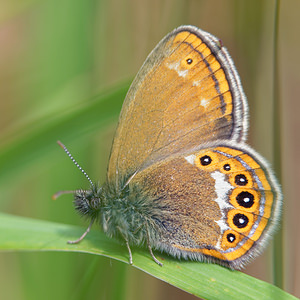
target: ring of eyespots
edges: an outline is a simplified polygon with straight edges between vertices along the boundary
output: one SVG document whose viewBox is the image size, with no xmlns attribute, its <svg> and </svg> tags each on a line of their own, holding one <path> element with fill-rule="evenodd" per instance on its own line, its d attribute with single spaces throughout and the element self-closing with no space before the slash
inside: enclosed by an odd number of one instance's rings
<svg viewBox="0 0 300 300">
<path fill-rule="evenodd" d="M 254 195 L 251 193 L 247 191 L 243 191 L 237 195 L 236 198 L 237 203 L 241 206 L 245 208 L 251 208 L 254 204 Z"/>
<path fill-rule="evenodd" d="M 231 169 L 230 165 L 228 163 L 224 165 L 223 168 L 225 171 L 230 171 Z"/>
<path fill-rule="evenodd" d="M 188 65 L 192 64 L 193 60 L 191 58 L 187 58 L 189 59 L 186 59 L 187 64 L 190 64 Z"/>
<path fill-rule="evenodd" d="M 206 155 L 204 157 L 203 155 L 200 159 L 200 162 L 202 166 L 206 166 L 210 164 L 211 164 L 212 160 L 210 156 Z"/>
<path fill-rule="evenodd" d="M 235 183 L 239 186 L 244 186 L 248 184 L 248 180 L 246 176 L 243 174 L 239 174 L 235 176 Z"/>
<path fill-rule="evenodd" d="M 233 220 L 233 224 L 238 228 L 244 228 L 248 225 L 249 221 L 249 219 L 246 215 L 239 213 L 238 213 L 234 215 Z"/>
<path fill-rule="evenodd" d="M 230 243 L 233 243 L 236 239 L 236 237 L 233 233 L 229 233 L 228 235 L 227 233 L 226 239 L 227 237 L 227 241 Z"/>
</svg>

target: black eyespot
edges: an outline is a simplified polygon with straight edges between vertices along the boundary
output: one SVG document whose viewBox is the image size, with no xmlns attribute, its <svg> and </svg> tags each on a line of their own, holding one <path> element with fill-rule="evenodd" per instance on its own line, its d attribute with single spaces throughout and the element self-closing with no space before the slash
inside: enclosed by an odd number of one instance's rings
<svg viewBox="0 0 300 300">
<path fill-rule="evenodd" d="M 227 233 L 227 240 L 229 243 L 233 243 L 236 239 L 235 235 L 233 233 L 229 233 L 228 235 Z"/>
<path fill-rule="evenodd" d="M 230 171 L 231 169 L 230 165 L 229 164 L 225 164 L 223 167 L 224 170 L 226 171 Z"/>
<path fill-rule="evenodd" d="M 253 206 L 254 202 L 254 198 L 253 194 L 252 194 L 248 192 L 244 191 L 240 193 L 236 196 L 237 203 L 241 206 L 247 208 L 249 208 Z"/>
<path fill-rule="evenodd" d="M 200 158 L 201 165 L 205 166 L 209 165 L 212 161 L 211 157 L 207 155 L 204 156 Z"/>
<path fill-rule="evenodd" d="M 192 64 L 193 60 L 190 58 L 189 58 L 186 60 L 187 64 L 190 64 L 188 65 Z"/>
<path fill-rule="evenodd" d="M 235 183 L 240 186 L 243 186 L 247 185 L 248 181 L 245 175 L 243 174 L 239 174 L 235 176 Z"/>
<path fill-rule="evenodd" d="M 233 221 L 234 225 L 238 227 L 238 228 L 242 228 L 246 227 L 249 221 L 248 217 L 246 215 L 239 213 L 238 213 L 233 217 Z"/>
</svg>

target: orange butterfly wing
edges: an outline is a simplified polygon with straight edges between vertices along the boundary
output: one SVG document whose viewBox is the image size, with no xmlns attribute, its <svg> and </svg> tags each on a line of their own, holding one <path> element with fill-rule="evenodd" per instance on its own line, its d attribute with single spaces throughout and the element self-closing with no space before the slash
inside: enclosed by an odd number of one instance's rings
<svg viewBox="0 0 300 300">
<path fill-rule="evenodd" d="M 237 141 L 245 140 L 247 128 L 247 103 L 237 72 L 227 51 L 215 37 L 193 26 L 181 26 L 165 37 L 150 54 L 134 80 L 124 102 L 112 148 L 107 175 L 108 182 L 118 186 L 122 185 L 135 173 L 156 162 L 174 154 L 183 153 L 201 144 L 219 139 L 231 139 Z"/>
</svg>

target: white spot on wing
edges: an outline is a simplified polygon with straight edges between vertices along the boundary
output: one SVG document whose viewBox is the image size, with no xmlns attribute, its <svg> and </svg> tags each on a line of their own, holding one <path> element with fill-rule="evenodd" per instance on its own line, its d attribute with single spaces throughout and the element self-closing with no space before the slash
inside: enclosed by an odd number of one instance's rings
<svg viewBox="0 0 300 300">
<path fill-rule="evenodd" d="M 222 232 L 224 232 L 226 230 L 230 229 L 230 228 L 226 223 L 224 220 L 220 219 L 221 220 L 215 221 L 219 226 Z"/>
<path fill-rule="evenodd" d="M 207 107 L 209 103 L 209 100 L 205 99 L 202 99 L 200 103 L 200 105 L 204 107 L 204 108 L 208 108 Z"/>
<path fill-rule="evenodd" d="M 221 250 L 221 237 L 219 237 L 217 244 L 215 246 L 216 249 Z"/>
<path fill-rule="evenodd" d="M 233 186 L 226 181 L 225 180 L 225 174 L 222 173 L 218 171 L 214 171 L 216 172 L 211 173 L 211 177 L 215 179 L 215 190 L 217 194 L 217 198 L 215 200 L 218 204 L 221 210 L 221 211 L 226 208 L 230 208 L 234 207 L 225 201 L 225 200 L 229 191 L 234 188 Z"/>
<path fill-rule="evenodd" d="M 185 157 L 185 158 L 190 164 L 194 165 L 195 163 L 196 156 L 193 154 L 191 155 Z"/>
<path fill-rule="evenodd" d="M 224 209 L 229 208 L 233 208 L 232 204 L 227 203 L 226 199 L 228 198 L 228 194 L 230 190 L 234 188 L 234 187 L 225 180 L 225 174 L 222 173 L 218 171 L 214 171 L 216 172 L 211 173 L 212 178 L 216 179 L 215 180 L 215 190 L 217 195 L 217 199 L 214 199 L 218 204 L 220 208 L 221 214 L 222 215 L 220 220 L 216 220 L 214 221 L 218 224 L 219 228 L 220 226 L 221 234 L 216 245 L 215 246 L 217 249 L 221 249 L 221 241 L 222 235 L 224 231 L 229 229 L 229 227 L 226 222 L 226 218 L 225 214 Z"/>
<path fill-rule="evenodd" d="M 167 67 L 172 70 L 175 70 L 178 74 L 179 76 L 185 78 L 188 73 L 189 70 L 188 69 L 184 70 L 180 70 L 180 62 L 174 62 L 176 63 L 171 63 L 167 64 Z"/>
</svg>

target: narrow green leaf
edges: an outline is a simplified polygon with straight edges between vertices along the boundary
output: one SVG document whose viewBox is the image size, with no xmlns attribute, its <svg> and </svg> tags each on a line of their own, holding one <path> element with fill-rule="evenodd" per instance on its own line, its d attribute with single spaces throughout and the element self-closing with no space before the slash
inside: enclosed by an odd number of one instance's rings
<svg viewBox="0 0 300 300">
<path fill-rule="evenodd" d="M 272 285 L 237 271 L 233 271 L 217 265 L 187 261 L 179 261 L 162 254 L 156 253 L 157 257 L 164 263 L 163 267 L 159 267 L 152 259 L 146 250 L 138 248 L 133 248 L 133 266 L 155 277 L 171 284 L 179 288 L 204 299 L 262 299 L 266 300 L 270 299 L 296 299 L 295 297 Z M 84 229 L 79 227 L 36 220 L 4 214 L 0 214 L 0 249 L 3 251 L 65 251 L 80 252 L 101 255 L 127 263 L 128 263 L 128 254 L 125 246 L 113 239 L 110 239 L 101 232 L 93 230 L 88 235 L 80 244 L 72 245 L 66 243 L 67 240 L 75 239 L 81 235 Z"/>
</svg>

